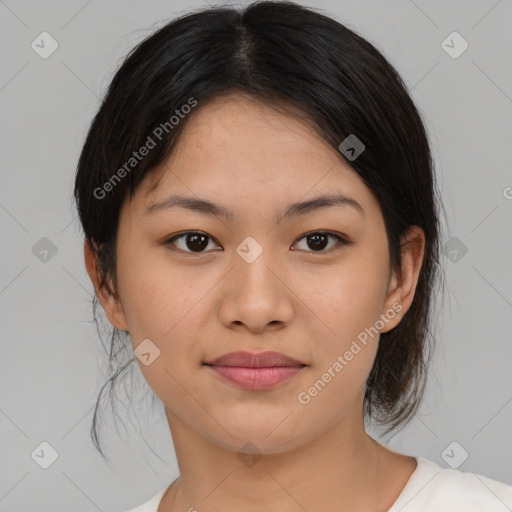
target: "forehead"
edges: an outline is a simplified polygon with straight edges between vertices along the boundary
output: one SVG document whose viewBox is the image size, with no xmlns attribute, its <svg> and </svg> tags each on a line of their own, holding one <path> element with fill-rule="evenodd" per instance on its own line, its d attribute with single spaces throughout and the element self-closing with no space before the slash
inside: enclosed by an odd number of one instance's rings
<svg viewBox="0 0 512 512">
<path fill-rule="evenodd" d="M 198 156 L 204 156 L 206 151 L 216 153 L 227 158 L 239 155 L 252 155 L 251 163 L 282 156 L 296 157 L 305 153 L 320 159 L 332 159 L 336 151 L 316 133 L 313 122 L 308 120 L 305 113 L 290 105 L 266 103 L 240 93 L 236 93 L 228 96 L 214 98 L 197 109 L 187 125 L 179 144 L 180 149 L 196 149 Z"/>
<path fill-rule="evenodd" d="M 371 200 L 369 189 L 335 149 L 318 134 L 313 124 L 297 109 L 291 112 L 286 108 L 264 103 L 241 94 L 235 94 L 225 97 L 215 98 L 207 103 L 198 106 L 189 120 L 175 149 L 170 157 L 141 183 L 139 197 L 140 207 L 146 209 L 153 203 L 171 193 L 185 193 L 190 196 L 222 198 L 215 202 L 230 204 L 238 201 L 256 207 L 255 203 L 296 201 L 321 193 L 340 191 L 352 196 L 357 195 L 359 202 L 368 207 Z"/>
</svg>

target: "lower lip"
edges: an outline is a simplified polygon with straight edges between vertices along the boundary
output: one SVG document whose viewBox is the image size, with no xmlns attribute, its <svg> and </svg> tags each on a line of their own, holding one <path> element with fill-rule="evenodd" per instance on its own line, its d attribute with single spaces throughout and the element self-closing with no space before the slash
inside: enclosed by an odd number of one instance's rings
<svg viewBox="0 0 512 512">
<path fill-rule="evenodd" d="M 244 389 L 251 390 L 261 390 L 273 387 L 295 376 L 305 366 L 295 367 L 276 367 L 254 368 L 227 366 L 215 366 L 207 365 L 214 371 L 226 379 Z"/>
</svg>

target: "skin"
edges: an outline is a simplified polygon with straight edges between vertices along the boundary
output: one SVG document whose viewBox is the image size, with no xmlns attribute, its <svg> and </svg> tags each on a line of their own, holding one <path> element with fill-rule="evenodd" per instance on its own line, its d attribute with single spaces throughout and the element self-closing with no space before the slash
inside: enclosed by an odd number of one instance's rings
<svg viewBox="0 0 512 512">
<path fill-rule="evenodd" d="M 394 503 L 416 466 L 415 459 L 389 450 L 367 435 L 362 419 L 365 384 L 375 358 L 380 336 L 374 336 L 306 406 L 297 401 L 298 394 L 309 389 L 363 331 L 398 304 L 402 309 L 379 330 L 384 333 L 397 325 L 412 303 L 422 261 L 425 239 L 422 229 L 412 225 L 403 238 L 403 265 L 400 273 L 391 272 L 384 221 L 377 200 L 342 156 L 324 141 L 307 122 L 237 93 L 197 107 L 174 153 L 156 173 L 145 178 L 130 201 L 127 197 L 122 207 L 117 242 L 118 301 L 99 286 L 97 264 L 86 242 L 84 250 L 87 269 L 109 321 L 119 329 L 129 331 L 134 349 L 148 337 L 161 352 L 149 366 L 137 360 L 144 377 L 164 405 L 180 469 L 180 479 L 165 493 L 158 512 L 197 510 L 213 512 L 249 511 L 290 512 L 321 510 L 385 511 Z M 201 363 L 236 350 L 281 352 L 309 365 L 291 379 L 264 391 L 247 391 L 227 382 Z M 145 208 L 176 193 L 212 201 L 234 211 L 231 221 L 175 207 L 145 216 Z M 288 204 L 333 191 L 340 191 L 362 204 L 364 216 L 354 208 L 340 204 L 275 222 Z M 185 237 L 165 246 L 164 240 L 189 229 L 208 234 L 203 252 L 195 252 Z M 330 237 L 326 248 L 318 248 L 305 235 L 320 230 L 342 234 L 354 243 L 345 245 Z M 249 264 L 235 250 L 250 235 L 263 249 L 262 255 Z M 248 441 L 256 448 L 245 448 L 259 457 L 253 465 L 245 465 L 237 455 Z"/>
</svg>

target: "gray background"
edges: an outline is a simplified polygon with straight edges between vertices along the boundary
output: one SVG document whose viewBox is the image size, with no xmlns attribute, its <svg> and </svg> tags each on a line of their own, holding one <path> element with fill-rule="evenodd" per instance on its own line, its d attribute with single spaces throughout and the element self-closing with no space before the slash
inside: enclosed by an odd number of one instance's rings
<svg viewBox="0 0 512 512">
<path fill-rule="evenodd" d="M 154 438 L 154 455 L 135 428 L 135 410 L 146 411 L 138 401 L 131 410 L 119 409 L 127 424 L 122 443 L 107 413 L 105 429 L 111 465 L 107 465 L 95 450 L 89 436 L 93 405 L 103 380 L 104 357 L 92 319 L 90 301 L 93 289 L 84 268 L 81 236 L 71 197 L 75 168 L 85 134 L 108 83 L 127 51 L 167 20 L 188 9 L 206 5 L 198 2 L 158 1 L 30 1 L 0 0 L 1 64 L 0 68 L 1 158 L 0 224 L 2 232 L 0 279 L 2 342 L 0 401 L 0 511 L 119 511 L 143 502 L 178 475 L 172 442 L 159 400 L 154 414 L 138 413 L 150 423 L 143 436 Z M 425 402 L 410 426 L 386 441 L 395 450 L 427 457 L 448 468 L 446 453 L 459 461 L 466 450 L 470 456 L 458 467 L 512 484 L 512 320 L 512 172 L 510 154 L 512 135 L 512 1 L 328 1 L 312 0 L 306 4 L 323 9 L 373 42 L 398 69 L 426 120 L 448 218 L 444 244 L 448 295 L 439 317 L 438 347 Z M 58 452 L 58 459 L 47 469 L 42 469 L 30 455 L 45 440 Z M 30 45 L 45 30 L 58 42 L 58 49 L 45 60 Z M 451 58 L 441 43 L 455 30 L 470 44 L 458 58 Z M 139 389 L 141 397 L 150 392 L 137 367 L 134 390 L 119 395 L 120 407 Z M 51 240 L 58 252 L 42 256 L 43 236 Z M 448 44 L 460 49 L 460 41 Z"/>
</svg>

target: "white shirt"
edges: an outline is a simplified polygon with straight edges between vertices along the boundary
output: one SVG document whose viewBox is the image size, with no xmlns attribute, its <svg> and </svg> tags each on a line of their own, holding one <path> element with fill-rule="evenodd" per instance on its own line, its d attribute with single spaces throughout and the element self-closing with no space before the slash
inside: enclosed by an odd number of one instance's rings
<svg viewBox="0 0 512 512">
<path fill-rule="evenodd" d="M 416 457 L 417 466 L 396 501 L 387 512 L 510 512 L 512 508 L 512 487 L 506 484 L 478 474 L 449 468 L 443 468 L 435 462 L 423 457 Z M 156 512 L 163 496 L 172 483 L 162 489 L 150 500 L 125 512 Z"/>
</svg>

